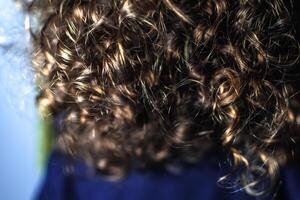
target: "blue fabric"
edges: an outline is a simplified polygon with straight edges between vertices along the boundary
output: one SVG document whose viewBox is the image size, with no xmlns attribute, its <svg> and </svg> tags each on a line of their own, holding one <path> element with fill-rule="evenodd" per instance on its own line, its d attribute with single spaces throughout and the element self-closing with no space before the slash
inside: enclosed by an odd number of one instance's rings
<svg viewBox="0 0 300 200">
<path fill-rule="evenodd" d="M 154 200 L 158 199 L 169 200 L 247 200 L 261 199 L 266 200 L 272 199 L 293 200 L 300 200 L 300 168 L 295 166 L 294 167 L 286 168 L 281 171 L 281 183 L 278 188 L 276 193 L 263 198 L 257 198 L 251 197 L 243 191 L 235 192 L 229 192 L 217 185 L 217 180 L 223 173 L 219 166 L 217 161 L 212 159 L 200 163 L 195 166 L 185 168 L 179 173 L 172 173 L 162 170 L 143 171 L 135 170 L 125 179 L 115 182 L 109 181 L 101 177 L 93 175 L 89 168 L 83 162 L 77 161 L 75 163 L 58 152 L 53 152 L 50 158 L 46 177 L 44 182 L 37 197 L 40 200 L 133 200 Z"/>
</svg>

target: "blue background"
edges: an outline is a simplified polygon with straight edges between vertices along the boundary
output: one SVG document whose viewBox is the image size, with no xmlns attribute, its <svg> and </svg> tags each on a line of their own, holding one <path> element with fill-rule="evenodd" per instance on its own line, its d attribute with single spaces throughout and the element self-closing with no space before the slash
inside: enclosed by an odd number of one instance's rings
<svg viewBox="0 0 300 200">
<path fill-rule="evenodd" d="M 32 199 L 37 190 L 40 181 L 41 169 L 38 163 L 38 118 L 34 101 L 35 96 L 34 77 L 32 73 L 28 49 L 30 49 L 29 35 L 25 30 L 24 22 L 25 17 L 20 9 L 16 8 L 16 3 L 12 0 L 0 0 L 0 93 L 0 200 L 25 200 Z"/>
</svg>

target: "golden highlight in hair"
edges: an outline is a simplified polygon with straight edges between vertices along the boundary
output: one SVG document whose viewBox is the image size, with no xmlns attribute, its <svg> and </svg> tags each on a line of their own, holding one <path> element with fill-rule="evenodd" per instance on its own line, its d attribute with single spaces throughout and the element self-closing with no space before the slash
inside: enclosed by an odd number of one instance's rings
<svg viewBox="0 0 300 200">
<path fill-rule="evenodd" d="M 263 180 L 275 184 L 279 165 L 284 163 L 278 160 L 278 151 L 281 157 L 289 157 L 289 150 L 285 151 L 285 144 L 295 136 L 288 131 L 296 124 L 298 114 L 292 105 L 297 101 L 292 96 L 299 88 L 288 79 L 299 56 L 299 45 L 296 39 L 288 6 L 281 0 L 199 0 L 195 1 L 179 0 L 56 0 L 46 1 L 40 0 L 33 3 L 30 8 L 31 12 L 41 10 L 41 29 L 35 35 L 36 50 L 35 63 L 41 89 L 38 99 L 39 105 L 55 119 L 59 120 L 58 146 L 66 153 L 86 159 L 90 163 L 102 174 L 114 178 L 124 177 L 133 167 L 149 167 L 155 165 L 161 166 L 178 160 L 189 163 L 201 161 L 202 155 L 212 149 L 220 148 L 230 153 L 233 163 L 232 171 L 228 175 L 238 172 L 241 184 L 250 195 L 263 195 L 268 189 L 256 186 Z M 253 181 L 253 173 L 262 175 Z"/>
</svg>

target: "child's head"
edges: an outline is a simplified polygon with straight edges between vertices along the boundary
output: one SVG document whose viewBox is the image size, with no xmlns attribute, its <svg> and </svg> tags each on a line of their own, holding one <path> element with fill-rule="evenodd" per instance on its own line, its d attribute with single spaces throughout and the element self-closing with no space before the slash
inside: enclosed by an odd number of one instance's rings
<svg viewBox="0 0 300 200">
<path fill-rule="evenodd" d="M 251 181 L 252 173 L 259 174 L 259 178 L 266 176 L 274 183 L 278 170 L 278 153 L 283 163 L 291 153 L 283 146 L 290 141 L 291 133 L 287 130 L 295 122 L 296 114 L 291 105 L 296 102 L 292 97 L 297 88 L 290 84 L 291 79 L 290 72 L 299 57 L 299 44 L 295 39 L 289 8 L 280 0 L 151 0 L 147 1 L 137 0 L 54 0 L 42 6 L 43 19 L 41 32 L 37 34 L 37 49 L 36 62 L 42 88 L 37 102 L 55 118 L 60 118 L 61 127 L 57 142 L 65 152 L 75 156 L 81 156 L 91 163 L 103 174 L 115 177 L 123 177 L 133 166 L 144 167 L 167 164 L 178 160 L 190 163 L 198 162 L 204 153 L 214 148 L 220 148 L 228 151 L 234 164 L 231 169 L 239 171 L 242 182 L 250 193 L 257 194 L 255 180 Z"/>
</svg>

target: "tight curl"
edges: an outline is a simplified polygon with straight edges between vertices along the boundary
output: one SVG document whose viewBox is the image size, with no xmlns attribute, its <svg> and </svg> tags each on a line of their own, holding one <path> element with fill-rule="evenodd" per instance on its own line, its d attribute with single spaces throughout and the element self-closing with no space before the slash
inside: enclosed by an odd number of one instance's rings
<svg viewBox="0 0 300 200">
<path fill-rule="evenodd" d="M 201 160 L 203 154 L 211 149 L 220 148 L 228 152 L 233 163 L 231 172 L 226 176 L 220 178 L 219 183 L 224 184 L 231 175 L 238 173 L 238 182 L 250 195 L 261 195 L 268 192 L 268 188 L 260 188 L 262 182 L 275 185 L 278 175 L 279 165 L 286 162 L 290 152 L 286 151 L 285 144 L 292 140 L 293 136 L 288 130 L 300 119 L 291 105 L 292 97 L 297 90 L 290 80 L 299 56 L 299 47 L 291 21 L 291 5 L 279 0 L 83 0 L 53 0 L 48 2 L 38 1 L 32 4 L 30 9 L 40 8 L 41 12 L 41 30 L 36 33 L 36 70 L 41 88 L 38 100 L 39 105 L 60 122 L 58 145 L 66 154 L 83 158 L 94 166 L 100 174 L 115 178 L 123 178 L 135 167 L 163 166 L 177 161 L 189 163 L 195 163 Z"/>
</svg>

